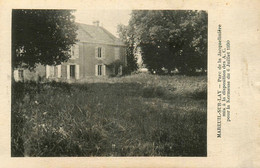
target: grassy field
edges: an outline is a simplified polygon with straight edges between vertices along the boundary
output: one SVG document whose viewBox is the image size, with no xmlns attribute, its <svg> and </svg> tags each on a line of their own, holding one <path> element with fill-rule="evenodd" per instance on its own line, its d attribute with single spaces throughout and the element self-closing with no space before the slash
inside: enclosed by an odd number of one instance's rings
<svg viewBox="0 0 260 168">
<path fill-rule="evenodd" d="M 206 134 L 207 126 L 207 80 L 206 76 L 189 77 L 185 76 L 160 76 L 145 74 L 139 74 L 130 76 L 118 78 L 101 79 L 97 80 L 91 79 L 78 83 L 72 84 L 52 82 L 39 84 L 33 83 L 14 83 L 12 90 L 12 156 L 206 156 L 207 146 L 207 138 Z"/>
</svg>

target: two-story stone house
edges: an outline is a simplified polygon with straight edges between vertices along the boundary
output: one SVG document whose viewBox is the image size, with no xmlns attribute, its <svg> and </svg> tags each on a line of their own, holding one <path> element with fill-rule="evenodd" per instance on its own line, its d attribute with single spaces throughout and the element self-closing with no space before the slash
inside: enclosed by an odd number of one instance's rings
<svg viewBox="0 0 260 168">
<path fill-rule="evenodd" d="M 71 57 L 68 61 L 56 66 L 37 66 L 34 73 L 27 70 L 19 69 L 14 73 L 16 80 L 21 80 L 22 77 L 25 80 L 31 80 L 37 77 L 44 77 L 48 79 L 67 80 L 73 80 L 84 79 L 88 77 L 102 77 L 119 74 L 122 72 L 122 66 L 115 70 L 115 66 L 110 66 L 113 62 L 118 61 L 123 65 L 127 65 L 126 58 L 126 46 L 117 38 L 105 29 L 99 25 L 98 21 L 93 25 L 89 25 L 78 23 L 78 35 L 77 37 L 79 41 L 72 47 L 71 52 Z"/>
</svg>

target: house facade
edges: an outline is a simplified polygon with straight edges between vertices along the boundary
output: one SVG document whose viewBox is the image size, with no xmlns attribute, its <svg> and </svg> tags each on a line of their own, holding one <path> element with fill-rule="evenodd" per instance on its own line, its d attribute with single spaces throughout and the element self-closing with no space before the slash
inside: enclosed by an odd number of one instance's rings
<svg viewBox="0 0 260 168">
<path fill-rule="evenodd" d="M 126 53 L 126 46 L 117 38 L 101 26 L 96 21 L 94 25 L 89 25 L 78 23 L 77 39 L 79 40 L 71 49 L 71 57 L 68 61 L 56 66 L 46 66 L 38 65 L 33 73 L 28 70 L 18 69 L 14 72 L 14 77 L 18 80 L 37 80 L 37 78 L 42 78 L 58 80 L 76 80 L 85 79 L 89 77 L 105 77 L 113 75 L 120 75 L 122 72 L 122 66 L 125 66 L 127 64 Z M 113 66 L 115 62 L 120 62 L 120 66 Z"/>
</svg>

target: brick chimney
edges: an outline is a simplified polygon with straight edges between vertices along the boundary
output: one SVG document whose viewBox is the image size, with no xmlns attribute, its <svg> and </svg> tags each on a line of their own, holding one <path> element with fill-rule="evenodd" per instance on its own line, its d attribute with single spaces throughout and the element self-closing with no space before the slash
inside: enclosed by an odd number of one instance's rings
<svg viewBox="0 0 260 168">
<path fill-rule="evenodd" d="M 100 24 L 99 20 L 95 20 L 97 21 L 93 21 L 93 25 L 97 26 L 98 28 L 99 26 L 99 22 Z"/>
</svg>

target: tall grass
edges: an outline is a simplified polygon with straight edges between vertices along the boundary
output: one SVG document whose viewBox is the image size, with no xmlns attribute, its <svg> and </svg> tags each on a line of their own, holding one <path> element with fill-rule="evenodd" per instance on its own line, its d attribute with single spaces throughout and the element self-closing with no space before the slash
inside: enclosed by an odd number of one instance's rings
<svg viewBox="0 0 260 168">
<path fill-rule="evenodd" d="M 32 82 L 26 83 L 15 83 L 12 89 L 12 156 L 206 156 L 206 130 L 207 122 L 206 77 L 196 77 L 172 76 L 174 77 L 146 75 L 139 74 L 132 76 L 119 78 L 103 79 L 86 83 L 85 82 L 72 84 L 54 82 L 38 84 Z"/>
</svg>

